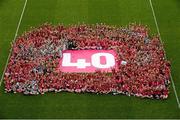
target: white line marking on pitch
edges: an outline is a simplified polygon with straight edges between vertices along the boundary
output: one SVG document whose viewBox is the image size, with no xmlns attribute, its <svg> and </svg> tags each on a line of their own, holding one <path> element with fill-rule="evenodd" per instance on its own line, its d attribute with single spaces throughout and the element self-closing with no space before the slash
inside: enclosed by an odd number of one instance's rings
<svg viewBox="0 0 180 120">
<path fill-rule="evenodd" d="M 11 42 L 14 43 L 18 34 L 19 28 L 23 17 L 26 6 L 27 2 L 27 0 L 25 0 L 23 8 L 21 14 L 18 24 L 14 37 L 13 41 Z M 0 85 L 0 87 L 3 81 L 4 77 L 4 76 L 8 63 L 9 60 L 12 52 L 12 46 L 11 48 L 6 62 L 6 64 L 1 78 Z"/>
<path fill-rule="evenodd" d="M 160 32 L 153 6 L 152 4 L 152 0 L 149 0 L 149 2 L 151 7 L 152 13 L 154 18 L 155 24 L 156 25 L 157 31 L 160 38 L 161 43 L 164 43 L 162 41 L 160 33 Z M 179 102 L 179 99 L 177 94 L 176 87 L 175 87 L 174 81 L 171 74 L 170 74 L 170 77 L 175 95 L 177 101 L 178 107 L 180 109 L 180 102 Z M 165 54 L 165 58 L 167 59 L 166 54 Z M 163 49 L 165 49 L 163 48 Z M 165 51 L 165 50 L 164 50 Z"/>
</svg>

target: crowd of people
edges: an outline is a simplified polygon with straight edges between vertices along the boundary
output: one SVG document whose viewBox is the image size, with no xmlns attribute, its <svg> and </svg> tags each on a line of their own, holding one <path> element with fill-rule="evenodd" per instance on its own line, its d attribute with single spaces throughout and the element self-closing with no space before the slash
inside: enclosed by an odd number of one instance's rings
<svg viewBox="0 0 180 120">
<path fill-rule="evenodd" d="M 6 92 L 10 92 L 28 94 L 44 94 L 45 92 L 52 91 L 58 92 L 62 91 L 77 92 L 88 92 L 100 94 L 103 93 L 107 94 L 110 93 L 114 95 L 121 93 L 130 96 L 138 96 L 147 98 L 164 99 L 168 97 L 170 80 L 170 63 L 165 58 L 163 47 L 158 36 L 150 36 L 148 27 L 137 24 L 130 24 L 126 27 L 109 26 L 104 24 L 89 25 L 81 24 L 83 25 L 66 26 L 60 25 L 54 26 L 49 24 L 45 24 L 37 28 L 33 28 L 16 39 L 15 43 L 11 44 L 13 49 L 11 55 L 4 77 L 5 87 Z M 63 50 L 69 50 L 115 50 L 117 54 L 118 69 L 112 69 L 111 73 L 107 72 L 97 71 L 94 73 L 66 73 L 62 72 L 58 69 L 59 61 L 62 57 Z M 122 60 L 128 62 L 124 65 L 120 65 Z"/>
</svg>

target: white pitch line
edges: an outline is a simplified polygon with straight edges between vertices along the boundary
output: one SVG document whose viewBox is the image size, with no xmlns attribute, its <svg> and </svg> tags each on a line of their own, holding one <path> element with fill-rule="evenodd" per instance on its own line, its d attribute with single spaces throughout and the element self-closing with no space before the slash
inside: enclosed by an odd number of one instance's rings
<svg viewBox="0 0 180 120">
<path fill-rule="evenodd" d="M 14 43 L 18 34 L 19 28 L 23 17 L 26 6 L 27 2 L 27 0 L 25 0 L 23 8 L 21 14 L 18 24 L 16 30 L 13 41 L 11 42 Z M 0 87 L 3 81 L 4 77 L 4 76 L 8 63 L 9 60 L 12 52 L 12 46 L 11 48 L 6 62 L 6 64 L 1 78 L 0 85 Z"/>
<path fill-rule="evenodd" d="M 151 8 L 154 19 L 155 24 L 157 29 L 158 34 L 160 38 L 161 43 L 163 43 L 161 37 L 159 28 L 156 17 L 154 9 L 152 4 L 152 0 L 149 0 L 149 1 Z M 180 108 L 180 104 L 179 100 L 176 89 L 172 75 L 170 73 L 170 77 L 172 84 L 174 92 L 178 106 L 179 110 Z M 165 53 L 165 55 L 166 60 L 167 58 Z M 163 47 L 164 53 L 165 51 Z"/>
</svg>

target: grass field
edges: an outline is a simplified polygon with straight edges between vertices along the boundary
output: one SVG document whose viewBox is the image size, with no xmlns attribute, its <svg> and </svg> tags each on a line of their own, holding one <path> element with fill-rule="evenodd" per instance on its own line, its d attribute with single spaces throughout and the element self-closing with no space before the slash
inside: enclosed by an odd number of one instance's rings
<svg viewBox="0 0 180 120">
<path fill-rule="evenodd" d="M 4 83 L 1 84 L 0 91 L 0 118 L 179 118 L 180 120 L 180 109 L 179 109 L 172 85 L 170 89 L 170 97 L 166 100 L 157 100 L 143 99 L 121 95 L 116 96 L 108 95 L 82 94 L 69 93 L 65 92 L 56 94 L 54 93 L 49 93 L 44 95 L 30 96 L 26 96 L 19 94 L 4 93 Z M 149 0 L 28 0 L 21 23 L 19 28 L 18 35 L 21 35 L 23 32 L 28 30 L 32 26 L 37 26 L 47 22 L 54 24 L 62 23 L 66 25 L 81 23 L 93 24 L 98 23 L 104 23 L 112 25 L 126 25 L 131 22 L 135 22 L 147 25 L 151 28 L 151 34 L 157 34 L 157 30 L 150 5 Z M 180 100 L 180 25 L 180 0 L 152 0 L 153 5 L 162 39 L 164 43 L 167 57 L 171 62 L 172 66 L 172 76 L 175 84 L 178 97 Z M 10 44 L 14 37 L 23 8 L 25 0 L 0 0 L 0 76 L 2 76 L 8 56 L 10 48 Z"/>
</svg>

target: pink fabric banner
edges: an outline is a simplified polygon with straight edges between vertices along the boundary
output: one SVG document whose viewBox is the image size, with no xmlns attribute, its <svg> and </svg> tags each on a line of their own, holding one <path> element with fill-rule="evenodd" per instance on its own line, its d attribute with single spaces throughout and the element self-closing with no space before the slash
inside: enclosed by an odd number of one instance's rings
<svg viewBox="0 0 180 120">
<path fill-rule="evenodd" d="M 59 70 L 63 72 L 94 72 L 98 70 L 102 71 L 111 72 L 112 68 L 117 68 L 116 53 L 114 50 L 66 50 L 64 51 L 63 52 L 63 57 L 60 59 L 59 64 Z"/>
</svg>

